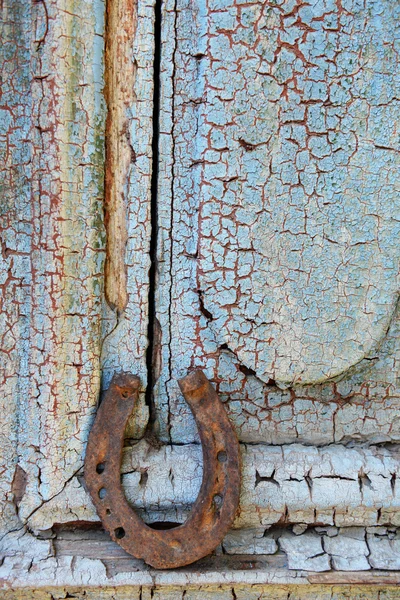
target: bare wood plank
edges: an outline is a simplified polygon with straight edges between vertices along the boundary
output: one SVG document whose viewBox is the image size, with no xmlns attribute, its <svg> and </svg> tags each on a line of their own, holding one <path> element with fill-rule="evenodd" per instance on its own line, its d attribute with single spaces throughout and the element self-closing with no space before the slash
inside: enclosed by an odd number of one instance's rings
<svg viewBox="0 0 400 600">
<path fill-rule="evenodd" d="M 330 584 L 334 585 L 345 584 L 368 585 L 400 585 L 400 573 L 390 573 L 378 571 L 371 571 L 369 572 L 346 572 L 348 573 L 337 572 L 309 574 L 308 577 L 309 582 L 313 584 Z"/>
<path fill-rule="evenodd" d="M 290 585 L 243 585 L 239 584 L 232 585 L 170 586 L 146 586 L 122 588 L 108 587 L 98 591 L 87 587 L 49 588 L 45 590 L 19 590 L 11 593 L 5 592 L 4 600 L 64 600 L 67 593 L 78 600 L 216 600 L 231 600 L 234 593 L 237 600 L 286 600 L 290 595 L 297 600 L 346 600 L 349 596 L 355 600 L 362 600 L 366 598 L 370 600 L 379 600 L 383 597 L 387 600 L 398 600 L 398 590 L 393 586 L 382 586 L 378 587 L 364 586 L 317 586 L 313 587 Z"/>
<path fill-rule="evenodd" d="M 142 385 L 139 404 L 136 408 L 127 433 L 130 437 L 141 437 L 147 424 L 148 412 L 144 397 L 147 381 L 146 353 L 148 344 L 148 306 L 151 226 L 151 207 L 152 143 L 154 47 L 154 0 L 135 3 L 129 0 L 108 3 L 109 17 L 107 31 L 108 46 L 107 57 L 107 89 L 109 112 L 107 131 L 108 148 L 106 187 L 106 221 L 109 237 L 106 276 L 106 301 L 103 308 L 102 385 L 103 389 L 107 388 L 113 374 L 120 371 L 128 371 L 140 376 Z"/>
</svg>

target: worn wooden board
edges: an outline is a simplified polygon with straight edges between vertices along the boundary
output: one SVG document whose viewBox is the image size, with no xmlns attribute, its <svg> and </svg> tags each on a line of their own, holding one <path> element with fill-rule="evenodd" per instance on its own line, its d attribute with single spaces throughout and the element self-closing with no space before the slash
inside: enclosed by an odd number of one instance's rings
<svg viewBox="0 0 400 600">
<path fill-rule="evenodd" d="M 2 372 L 1 491 L 0 521 L 5 558 L 0 567 L 5 586 L 93 585 L 145 586 L 138 594 L 168 597 L 154 585 L 184 585 L 185 598 L 207 592 L 189 585 L 232 583 L 220 596 L 249 598 L 251 585 L 286 583 L 398 583 L 398 575 L 375 570 L 399 569 L 399 386 L 398 235 L 398 85 L 399 3 L 386 0 L 324 0 L 311 6 L 298 1 L 246 2 L 167 0 L 162 4 L 158 194 L 153 185 L 154 1 L 118 0 L 109 4 L 106 36 L 104 0 L 45 0 L 22 4 L 5 0 L 0 5 L 2 86 L 0 108 L 1 366 Z M 184 520 L 201 482 L 201 453 L 192 417 L 178 390 L 176 378 L 199 366 L 215 384 L 243 447 L 243 483 L 240 515 L 222 547 L 234 568 L 219 557 L 185 572 L 155 575 L 132 559 L 127 574 L 101 561 L 80 539 L 80 551 L 68 552 L 46 530 L 60 523 L 98 521 L 81 481 L 84 449 L 100 394 L 115 371 L 126 370 L 141 375 L 141 397 L 126 437 L 142 438 L 150 415 L 144 396 L 148 378 L 146 355 L 149 342 L 154 345 L 152 371 L 154 432 L 165 445 L 158 450 L 144 441 L 126 451 L 123 475 L 127 497 L 147 520 Z M 156 278 L 150 282 L 151 236 L 158 230 Z M 257 597 L 272 593 L 303 597 L 299 590 L 269 592 L 257 587 Z M 343 597 L 331 587 L 319 591 L 329 599 Z M 242 565 L 240 553 L 264 557 Z M 148 305 L 154 284 L 156 314 Z M 374 598 L 370 589 L 354 592 Z"/>
<path fill-rule="evenodd" d="M 17 461 L 26 490 L 20 498 L 20 511 L 25 518 L 47 500 L 58 494 L 81 466 L 84 443 L 97 401 L 100 384 L 100 313 L 103 284 L 104 230 L 102 219 L 104 144 L 104 104 L 102 92 L 104 4 L 99 0 L 18 3 L 7 0 L 1 3 L 2 28 L 1 63 L 3 84 L 1 101 L 2 177 L 1 235 L 2 239 L 2 414 L 6 422 L 2 434 L 2 485 L 6 487 L 7 519 L 13 508 L 10 487 Z"/>
<path fill-rule="evenodd" d="M 326 536 L 326 532 L 310 531 L 300 535 L 289 532 L 277 532 L 276 541 L 283 549 L 274 553 L 253 555 L 243 554 L 230 555 L 218 553 L 202 560 L 192 566 L 170 571 L 157 571 L 128 555 L 102 531 L 88 531 L 60 530 L 48 540 L 36 540 L 29 534 L 12 533 L 9 537 L 9 546 L 12 550 L 0 567 L 0 588 L 4 595 L 9 590 L 14 590 L 22 595 L 34 589 L 43 592 L 63 593 L 65 586 L 71 594 L 71 587 L 85 589 L 89 592 L 114 588 L 115 597 L 124 592 L 124 585 L 133 593 L 137 590 L 144 594 L 147 588 L 154 593 L 160 585 L 159 593 L 164 598 L 171 586 L 175 595 L 180 587 L 183 592 L 203 586 L 201 590 L 216 594 L 218 589 L 228 585 L 230 590 L 237 589 L 249 593 L 255 590 L 261 592 L 263 585 L 265 593 L 279 592 L 279 585 L 285 586 L 287 593 L 307 594 L 313 598 L 314 590 L 321 593 L 323 584 L 327 593 L 337 586 L 345 585 L 344 590 L 350 591 L 349 586 L 375 586 L 363 589 L 366 594 L 382 589 L 383 598 L 395 585 L 399 585 L 399 575 L 388 562 L 388 552 L 378 548 L 380 563 L 389 567 L 367 570 L 350 570 L 351 563 L 355 567 L 367 553 L 358 546 L 363 542 L 363 530 L 353 534 L 347 532 Z M 321 545 L 329 540 L 339 546 L 346 535 L 349 543 L 341 554 L 343 560 L 348 559 L 348 571 L 333 571 L 326 559 L 336 561 L 335 548 L 331 556 L 324 551 Z M 387 535 L 378 532 L 377 537 L 387 542 Z M 396 549 L 392 547 L 392 556 L 397 562 Z M 373 546 L 369 560 L 374 560 L 375 550 Z M 372 536 L 367 534 L 368 545 Z"/>
<path fill-rule="evenodd" d="M 161 587 L 156 585 L 151 587 L 142 586 L 134 588 L 125 586 L 120 588 L 110 587 L 99 590 L 92 590 L 88 587 L 49 588 L 42 590 L 34 590 L 5 592 L 4 600 L 63 600 L 71 597 L 80 600 L 205 600 L 285 600 L 289 599 L 294 600 L 346 600 L 350 597 L 354 600 L 396 600 L 399 596 L 396 586 L 382 587 L 378 585 L 368 586 L 342 586 L 338 585 L 328 586 L 319 586 L 310 590 L 295 585 L 277 586 L 261 586 L 257 585 L 247 586 L 236 585 L 232 586 L 187 586 L 179 587 L 175 586 Z"/>
<path fill-rule="evenodd" d="M 106 108 L 104 94 L 104 35 L 105 5 L 103 0 L 56 0 L 18 6 L 14 1 L 1 3 L 2 31 L 1 65 L 3 77 L 1 118 L 1 187 L 2 366 L 3 392 L 1 403 L 4 420 L 1 445 L 4 527 L 12 528 L 16 504 L 23 523 L 45 503 L 58 496 L 83 464 L 85 445 L 99 397 L 102 375 L 106 386 L 112 374 L 119 369 L 137 372 L 146 387 L 147 311 L 150 218 L 149 197 L 151 169 L 152 112 L 153 4 L 140 2 L 139 13 L 126 2 L 113 5 L 117 14 L 123 12 L 129 21 L 124 31 L 125 56 L 108 88 L 117 87 L 116 98 L 105 98 L 118 114 L 115 136 L 108 136 L 108 157 L 115 151 L 122 170 L 105 183 L 108 191 L 107 213 L 117 214 L 117 219 L 104 218 L 104 185 Z M 104 272 L 105 255 L 108 265 L 119 258 L 127 279 L 123 304 L 105 292 L 105 283 L 120 294 L 115 268 Z M 140 438 L 147 424 L 148 413 L 143 392 L 128 434 Z M 117 245 L 121 220 L 127 227 L 125 245 Z M 121 42 L 108 51 L 109 63 L 121 49 Z M 132 74 L 130 84 L 123 78 L 127 60 Z M 129 140 L 135 138 L 135 152 Z M 125 97 L 120 91 L 126 85 Z"/>
<path fill-rule="evenodd" d="M 120 371 L 127 371 L 140 376 L 142 385 L 141 399 L 129 432 L 134 437 L 141 437 L 147 424 L 148 410 L 143 399 L 147 383 L 146 353 L 148 344 L 148 308 L 151 224 L 151 203 L 153 93 L 154 31 L 154 1 L 146 0 L 137 3 L 130 0 L 119 0 L 109 4 L 109 12 L 106 61 L 106 96 L 108 108 L 107 138 L 108 156 L 113 156 L 113 162 L 106 162 L 106 209 L 105 222 L 107 234 L 106 290 L 103 315 L 102 368 L 103 377 L 102 388 L 107 388 L 113 374 Z"/>
</svg>

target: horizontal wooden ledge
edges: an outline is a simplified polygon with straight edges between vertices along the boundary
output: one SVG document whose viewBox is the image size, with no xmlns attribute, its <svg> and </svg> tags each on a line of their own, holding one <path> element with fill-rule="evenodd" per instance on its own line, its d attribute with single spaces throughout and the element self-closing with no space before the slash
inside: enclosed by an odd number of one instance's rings
<svg viewBox="0 0 400 600">
<path fill-rule="evenodd" d="M 375 446 L 346 448 L 340 445 L 331 445 L 318 448 L 296 444 L 284 446 L 242 445 L 242 487 L 239 514 L 234 524 L 235 528 L 269 527 L 276 524 L 296 524 L 346 526 L 400 525 L 400 456 L 398 446 L 384 447 Z M 202 480 L 202 453 L 200 445 L 166 446 L 156 449 L 143 440 L 134 446 L 125 448 L 122 468 L 124 489 L 128 500 L 148 522 L 161 521 L 182 522 L 196 499 Z M 34 531 L 50 529 L 54 524 L 75 521 L 98 521 L 97 514 L 84 487 L 82 475 L 73 478 L 59 494 L 45 503 L 28 518 L 29 525 Z M 24 517 L 21 504 L 20 516 Z"/>
<path fill-rule="evenodd" d="M 101 590 L 96 587 L 83 586 L 54 587 L 35 589 L 24 588 L 3 593 L 2 600 L 32 600 L 33 596 L 37 600 L 63 600 L 69 597 L 78 600 L 99 600 L 99 592 L 102 600 L 231 600 L 235 598 L 239 600 L 286 600 L 291 597 L 300 600 L 344 600 L 349 598 L 375 600 L 399 600 L 398 589 L 395 585 L 314 585 L 310 586 L 291 584 L 233 584 L 175 585 L 167 586 L 154 584 L 146 586 L 131 585 L 122 587 L 110 586 L 101 586 Z"/>
<path fill-rule="evenodd" d="M 281 550 L 272 555 L 230 555 L 218 553 L 203 559 L 187 567 L 166 571 L 158 571 L 129 555 L 109 538 L 108 534 L 102 530 L 57 530 L 52 539 L 42 540 L 22 531 L 9 534 L 8 549 L 0 566 L 0 589 L 43 589 L 49 587 L 85 586 L 89 588 L 135 586 L 221 586 L 292 585 L 307 586 L 350 585 L 382 587 L 400 585 L 400 570 L 372 569 L 368 571 L 352 570 L 345 571 L 328 568 L 323 573 L 309 569 L 293 569 L 290 565 L 290 556 Z M 304 553 L 307 554 L 307 541 L 304 535 Z"/>
<path fill-rule="evenodd" d="M 199 561 L 194 564 L 176 571 L 168 571 L 173 576 L 180 573 L 185 573 L 190 581 L 197 573 L 208 574 L 215 583 L 222 583 L 223 577 L 218 580 L 217 573 L 222 573 L 226 576 L 238 581 L 236 574 L 240 574 L 250 584 L 249 578 L 245 574 L 249 572 L 257 572 L 256 579 L 264 578 L 266 583 L 273 580 L 274 575 L 280 579 L 284 579 L 286 574 L 288 583 L 295 579 L 297 583 L 332 584 L 361 584 L 386 585 L 391 584 L 400 585 L 400 571 L 394 572 L 379 570 L 375 570 L 360 572 L 330 571 L 322 573 L 288 569 L 286 554 L 281 552 L 273 555 L 263 555 L 253 556 L 246 554 L 233 556 L 228 555 L 212 556 Z M 86 558 L 101 559 L 109 576 L 114 577 L 119 574 L 135 572 L 139 570 L 154 571 L 148 567 L 140 560 L 135 559 L 109 539 L 82 539 L 81 535 L 75 535 L 67 537 L 61 535 L 53 542 L 57 556 L 79 556 L 82 552 Z"/>
</svg>

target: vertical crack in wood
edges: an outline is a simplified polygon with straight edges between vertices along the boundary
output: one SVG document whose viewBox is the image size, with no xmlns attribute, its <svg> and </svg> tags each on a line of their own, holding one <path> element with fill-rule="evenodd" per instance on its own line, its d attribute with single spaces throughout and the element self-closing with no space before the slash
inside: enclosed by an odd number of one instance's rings
<svg viewBox="0 0 400 600">
<path fill-rule="evenodd" d="M 157 265 L 158 225 L 158 189 L 159 167 L 160 89 L 161 43 L 162 0 L 156 0 L 154 6 L 154 58 L 153 117 L 152 158 L 151 193 L 151 204 L 150 208 L 151 216 L 150 259 L 148 305 L 148 345 L 146 357 L 147 375 L 146 403 L 149 407 L 150 417 L 148 427 L 152 428 L 155 421 L 155 407 L 153 391 L 160 367 L 160 344 L 161 338 L 160 325 L 156 317 L 156 305 Z"/>
<path fill-rule="evenodd" d="M 133 55 L 133 44 L 137 19 L 135 18 L 136 8 L 136 0 L 108 0 L 106 13 L 105 86 L 105 94 L 108 110 L 106 126 L 105 208 L 105 223 L 107 238 L 105 273 L 105 291 L 106 299 L 110 306 L 120 312 L 127 306 L 127 278 L 125 258 L 127 239 L 127 221 L 125 200 L 129 179 L 130 165 L 137 159 L 131 144 L 128 117 L 128 111 L 133 101 L 133 94 L 136 66 Z"/>
<path fill-rule="evenodd" d="M 174 211 L 175 189 L 175 163 L 176 159 L 175 136 L 175 88 L 176 66 L 176 56 L 178 40 L 177 24 L 178 12 L 177 0 L 174 0 L 173 13 L 174 17 L 173 28 L 174 38 L 173 42 L 171 83 L 172 87 L 171 110 L 171 148 L 172 152 L 171 171 L 171 186 L 170 190 L 171 204 L 169 229 L 170 241 L 170 263 L 169 267 L 170 271 L 170 281 L 169 296 L 168 319 L 169 333 L 168 342 L 169 350 L 168 355 L 169 359 L 168 370 L 168 378 L 166 385 L 168 409 L 167 424 L 167 433 L 170 441 L 172 444 L 171 430 L 172 426 L 171 419 L 171 412 L 170 399 L 168 385 L 172 378 L 172 344 L 173 328 L 172 324 L 173 320 L 173 282 L 174 240 Z"/>
</svg>

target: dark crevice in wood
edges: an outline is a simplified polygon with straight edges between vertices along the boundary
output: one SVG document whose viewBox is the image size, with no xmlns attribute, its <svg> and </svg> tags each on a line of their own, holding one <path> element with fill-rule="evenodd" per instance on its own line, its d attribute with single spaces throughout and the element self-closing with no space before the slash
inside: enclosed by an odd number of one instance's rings
<svg viewBox="0 0 400 600">
<path fill-rule="evenodd" d="M 151 216 L 151 232 L 149 253 L 150 253 L 148 308 L 148 344 L 146 357 L 147 375 L 147 385 L 145 398 L 150 414 L 148 429 L 152 431 L 156 416 L 153 390 L 158 377 L 158 369 L 154 368 L 158 361 L 160 346 L 160 329 L 156 314 L 156 301 L 157 269 L 158 219 L 158 192 L 159 170 L 159 128 L 160 98 L 161 34 L 162 10 L 162 0 L 156 0 L 154 8 L 154 63 L 153 120 L 152 155 L 151 200 L 150 212 Z"/>
<path fill-rule="evenodd" d="M 13 500 L 16 507 L 18 511 L 18 509 L 26 490 L 28 479 L 27 474 L 24 469 L 23 470 L 18 463 L 16 466 L 12 483 L 12 492 L 14 495 Z"/>
</svg>

